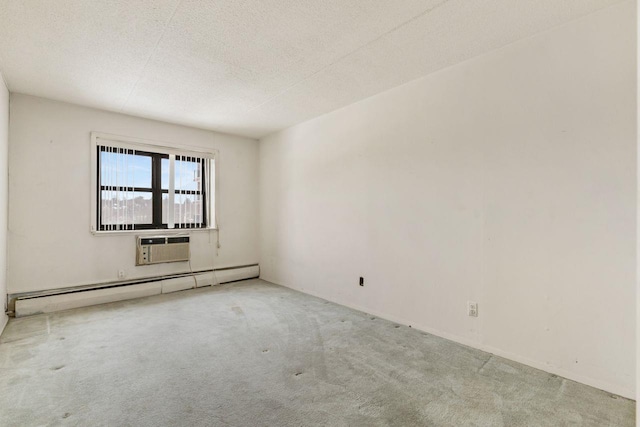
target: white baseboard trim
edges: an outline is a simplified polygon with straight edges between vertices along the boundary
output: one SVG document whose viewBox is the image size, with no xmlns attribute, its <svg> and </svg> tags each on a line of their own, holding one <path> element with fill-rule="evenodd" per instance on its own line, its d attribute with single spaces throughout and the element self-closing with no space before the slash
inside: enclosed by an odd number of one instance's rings
<svg viewBox="0 0 640 427">
<path fill-rule="evenodd" d="M 259 265 L 255 265 L 238 268 L 231 268 L 220 270 L 216 270 L 214 279 L 217 284 L 227 283 L 229 282 L 243 280 L 253 278 L 258 278 L 260 274 L 260 270 Z"/>
<path fill-rule="evenodd" d="M 259 273 L 259 265 L 253 265 L 234 268 L 227 268 L 213 272 L 197 273 L 193 275 L 187 275 L 148 282 L 146 283 L 130 284 L 98 289 L 88 289 L 65 293 L 24 298 L 18 298 L 15 302 L 14 312 L 16 317 L 21 317 L 38 314 L 47 313 L 100 304 L 175 292 L 200 287 L 209 286 L 258 277 Z"/>
<path fill-rule="evenodd" d="M 17 300 L 15 303 L 15 309 L 16 317 L 21 317 L 38 314 L 47 313 L 112 302 L 161 294 L 162 290 L 161 282 L 151 282 L 142 284 L 79 292 L 68 294 L 62 294 L 29 299 Z"/>
<path fill-rule="evenodd" d="M 452 334 L 442 331 L 382 312 L 357 305 L 333 300 L 320 293 L 284 284 L 281 284 L 262 275 L 261 279 L 277 285 L 283 286 L 293 290 L 313 296 L 347 307 L 363 312 L 368 313 L 380 318 L 411 327 L 424 332 L 470 347 L 513 361 L 577 382 L 620 396 L 633 400 L 636 398 L 634 390 L 604 381 L 574 373 L 553 365 L 530 359 L 524 356 L 519 355 L 464 337 Z"/>
</svg>

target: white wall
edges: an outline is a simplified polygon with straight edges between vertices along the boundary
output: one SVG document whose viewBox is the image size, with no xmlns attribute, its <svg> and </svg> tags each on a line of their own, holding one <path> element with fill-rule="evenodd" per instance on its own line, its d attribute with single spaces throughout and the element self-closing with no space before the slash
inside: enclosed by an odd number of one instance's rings
<svg viewBox="0 0 640 427">
<path fill-rule="evenodd" d="M 635 3 L 629 1 L 291 128 L 264 138 L 260 144 L 260 197 L 261 271 L 264 279 L 407 324 L 601 388 L 633 398 L 635 370 L 635 199 L 636 195 L 635 88 Z M 479 302 L 479 319 L 466 316 L 467 300 Z M 365 276 L 365 287 L 358 287 L 358 276 Z"/>
<path fill-rule="evenodd" d="M 8 175 L 8 140 L 9 118 L 9 93 L 1 74 L 0 75 L 0 308 L 3 310 L 0 313 L 0 332 L 1 334 L 8 320 L 7 314 L 5 314 L 7 302 L 7 243 Z"/>
<path fill-rule="evenodd" d="M 218 169 L 219 177 L 218 221 L 220 226 L 220 256 L 215 255 L 216 232 L 192 231 L 192 268 L 196 270 L 257 263 L 258 141 L 133 117 L 12 93 L 9 159 L 9 201 L 8 288 L 9 294 L 98 283 L 117 280 L 118 269 L 125 269 L 128 279 L 190 270 L 185 263 L 135 267 L 135 235 L 95 236 L 90 233 L 90 175 L 91 171 L 90 132 L 97 131 L 158 141 L 165 143 L 217 149 L 219 153 Z"/>
<path fill-rule="evenodd" d="M 637 188 L 636 199 L 637 204 L 636 209 L 637 218 L 636 225 L 636 237 L 637 241 L 636 254 L 636 426 L 640 427 L 640 233 L 637 232 L 640 225 L 640 188 Z M 637 76 L 636 87 L 636 103 L 637 101 L 636 110 L 637 115 L 636 120 L 637 154 L 637 165 L 640 164 L 640 133 L 638 127 L 640 120 L 640 69 L 638 69 L 638 58 L 640 58 L 640 27 L 637 22 L 640 22 L 640 8 L 636 7 L 636 29 L 637 33 L 636 44 L 636 72 Z M 637 168 L 637 182 L 640 182 L 640 168 Z"/>
</svg>

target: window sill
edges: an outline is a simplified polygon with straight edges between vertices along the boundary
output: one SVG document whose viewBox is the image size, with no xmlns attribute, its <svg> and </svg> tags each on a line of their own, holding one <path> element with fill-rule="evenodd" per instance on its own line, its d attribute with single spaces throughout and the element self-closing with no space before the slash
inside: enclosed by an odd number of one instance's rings
<svg viewBox="0 0 640 427">
<path fill-rule="evenodd" d="M 91 230 L 91 234 L 95 236 L 102 237 L 106 236 L 129 235 L 177 235 L 194 232 L 203 232 L 218 231 L 217 228 L 183 228 L 179 229 L 155 229 L 133 230 L 104 231 L 97 231 Z"/>
</svg>

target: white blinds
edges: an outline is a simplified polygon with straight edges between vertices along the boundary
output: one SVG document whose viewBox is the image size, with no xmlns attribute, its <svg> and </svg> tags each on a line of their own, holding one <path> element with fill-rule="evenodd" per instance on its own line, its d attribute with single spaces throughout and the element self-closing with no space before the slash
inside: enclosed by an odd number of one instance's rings
<svg viewBox="0 0 640 427">
<path fill-rule="evenodd" d="M 132 230 L 136 221 L 146 220 L 146 212 L 150 209 L 143 200 L 136 201 L 135 194 L 136 168 L 131 158 L 136 158 L 135 150 L 106 146 L 98 146 L 99 177 L 98 206 L 101 229 L 107 231 Z M 136 214 L 136 206 L 138 211 Z"/>
<path fill-rule="evenodd" d="M 168 149 L 155 152 L 147 151 L 147 147 L 138 150 L 118 144 L 101 145 L 97 144 L 98 163 L 97 180 L 97 220 L 100 231 L 119 231 L 128 230 L 174 228 L 215 228 L 214 201 L 215 164 L 213 157 L 194 155 L 177 154 L 172 150 Z"/>
<path fill-rule="evenodd" d="M 207 220 L 208 205 L 206 196 L 212 193 L 210 186 L 211 178 L 208 172 L 212 160 L 207 158 L 192 156 L 177 155 L 169 154 L 169 180 L 167 197 L 168 201 L 167 222 L 167 228 L 201 228 L 206 224 L 210 224 Z"/>
</svg>

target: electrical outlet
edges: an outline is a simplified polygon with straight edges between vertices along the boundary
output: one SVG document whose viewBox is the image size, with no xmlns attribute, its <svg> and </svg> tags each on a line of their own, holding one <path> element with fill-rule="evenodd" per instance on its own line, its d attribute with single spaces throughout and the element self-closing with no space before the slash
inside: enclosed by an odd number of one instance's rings
<svg viewBox="0 0 640 427">
<path fill-rule="evenodd" d="M 477 302 L 469 301 L 468 304 L 468 316 L 473 317 L 478 317 L 478 306 Z"/>
<path fill-rule="evenodd" d="M 125 270 L 118 270 L 118 278 L 120 279 L 124 279 L 126 276 Z"/>
<path fill-rule="evenodd" d="M 361 276 L 359 280 L 359 284 L 362 288 L 364 285 L 364 278 L 362 277 Z"/>
</svg>

